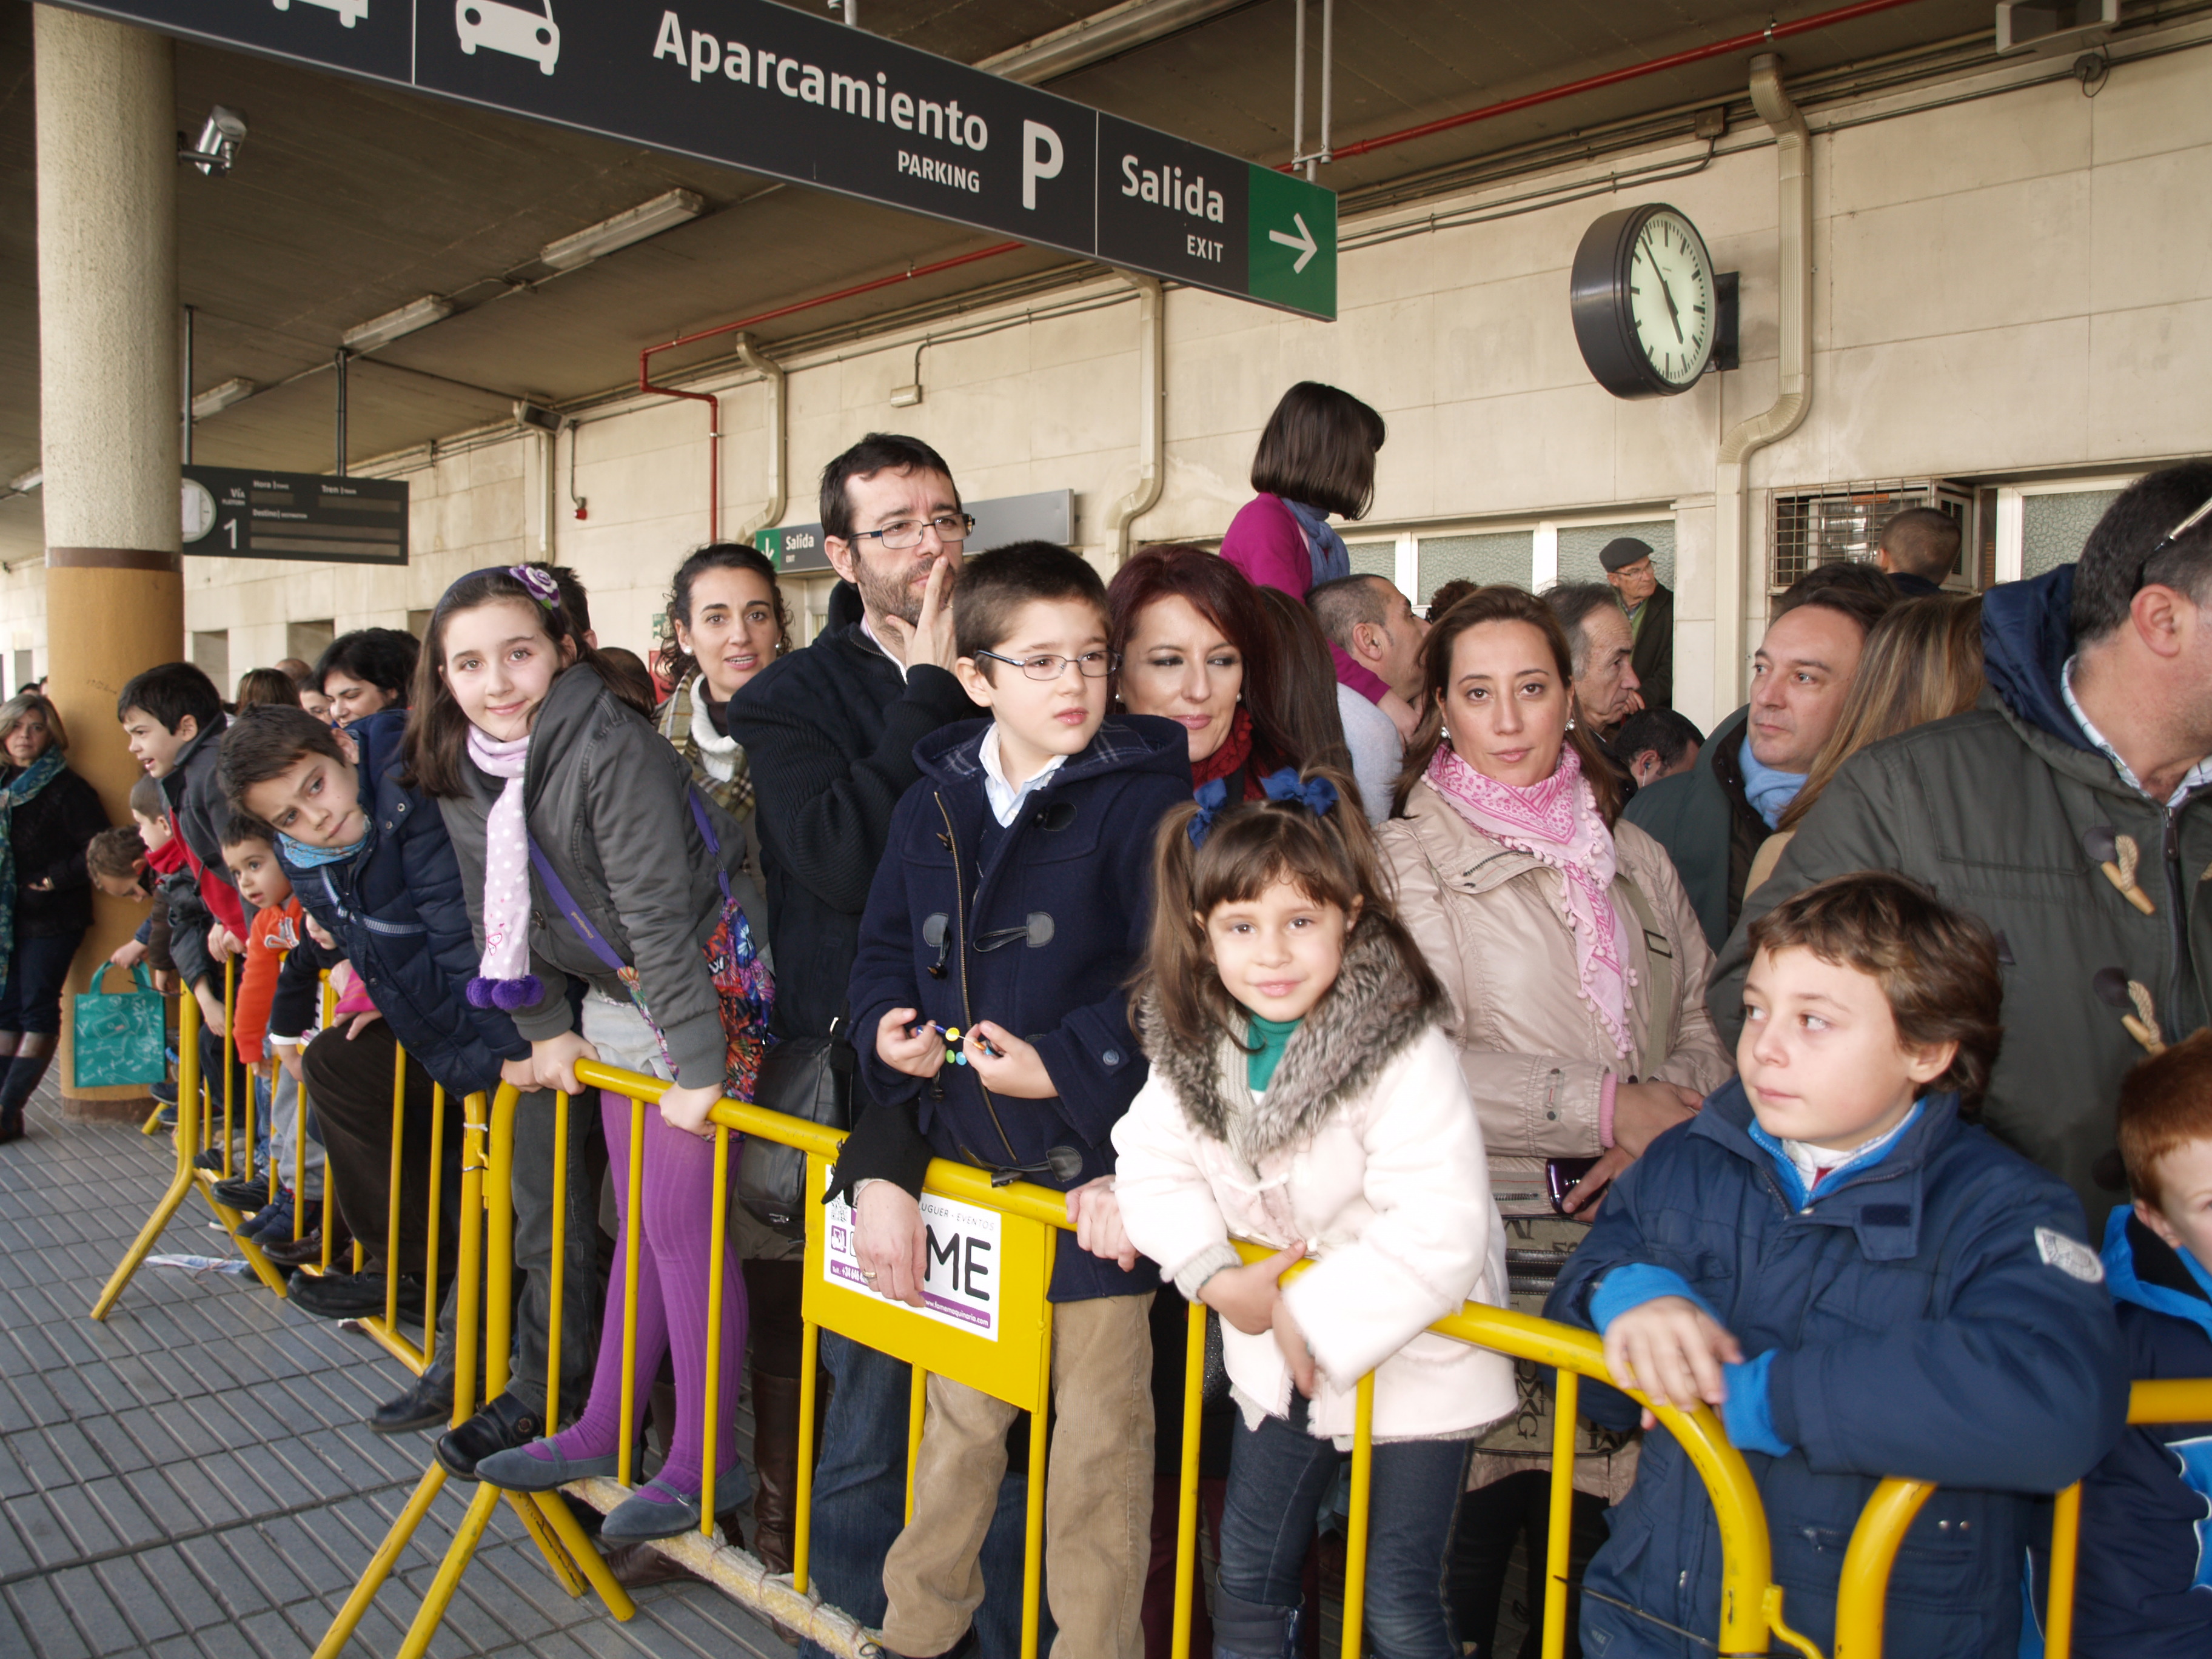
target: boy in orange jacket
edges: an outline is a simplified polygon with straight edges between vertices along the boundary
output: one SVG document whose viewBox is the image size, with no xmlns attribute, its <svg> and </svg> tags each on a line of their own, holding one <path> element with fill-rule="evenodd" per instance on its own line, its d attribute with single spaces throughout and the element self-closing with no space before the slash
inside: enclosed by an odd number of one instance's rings
<svg viewBox="0 0 2212 1659">
<path fill-rule="evenodd" d="M 232 1032 L 239 1061 L 253 1079 L 257 1099 L 271 1107 L 263 1120 L 269 1134 L 267 1156 L 277 1162 L 276 1196 L 270 1200 L 268 1176 L 249 1169 L 242 1180 L 218 1185 L 216 1197 L 252 1213 L 237 1236 L 266 1244 L 291 1239 L 296 1195 L 282 1183 L 298 1164 L 300 1129 L 297 1084 L 289 1069 L 266 1068 L 271 1008 L 285 957 L 304 938 L 304 911 L 280 865 L 266 827 L 251 817 L 235 814 L 222 830 L 224 863 L 251 915 L 233 1014 Z M 320 1149 L 311 1142 L 306 1149 L 308 1163 L 320 1169 Z M 268 1086 L 270 1073 L 276 1073 L 272 1102 Z"/>
</svg>

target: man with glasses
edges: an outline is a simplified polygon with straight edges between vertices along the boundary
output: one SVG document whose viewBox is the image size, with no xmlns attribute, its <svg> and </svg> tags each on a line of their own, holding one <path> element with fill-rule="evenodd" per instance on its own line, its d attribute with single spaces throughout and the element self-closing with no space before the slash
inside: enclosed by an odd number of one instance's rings
<svg viewBox="0 0 2212 1659">
<path fill-rule="evenodd" d="M 946 462 L 912 436 L 871 433 L 824 467 L 819 503 L 826 555 L 838 575 L 857 590 L 861 617 L 769 665 L 731 701 L 729 726 L 746 753 L 754 787 L 776 986 L 774 1025 L 779 1039 L 849 1039 L 845 1004 L 862 915 L 900 797 L 922 775 L 913 757 L 916 742 L 945 725 L 983 715 L 956 679 L 951 599 L 970 526 Z M 908 1366 L 825 1332 L 820 1354 L 834 1382 L 812 1491 L 811 1576 L 823 1597 L 872 1626 L 883 1620 L 882 1559 L 903 1524 Z M 981 1559 L 988 1583 L 1004 1589 L 977 1616 L 1010 1652 L 1018 1644 L 1024 1482 L 1009 1479 Z M 902 1114 L 915 1183 L 930 1154 Z M 851 1103 L 856 1126 L 872 1109 L 857 1079 Z"/>
<path fill-rule="evenodd" d="M 1982 616 L 1989 688 L 1977 709 L 1870 746 L 1847 763 L 1806 817 L 1773 875 L 1748 897 L 1711 982 L 1711 1007 L 1727 1036 L 1740 1028 L 1749 925 L 1795 892 L 1829 877 L 1862 869 L 1899 870 L 1989 922 L 2003 974 L 2005 1042 L 1981 1112 L 1985 1124 L 2014 1147 L 2072 1183 L 2099 1233 L 2126 1192 L 2112 1124 L 2119 1079 L 2148 1052 L 2206 1024 L 2205 967 L 2212 965 L 2212 908 L 2200 896 L 2212 862 L 2212 461 L 2196 461 L 2145 476 L 2122 495 L 2091 532 L 2078 563 L 1989 591 Z"/>
</svg>

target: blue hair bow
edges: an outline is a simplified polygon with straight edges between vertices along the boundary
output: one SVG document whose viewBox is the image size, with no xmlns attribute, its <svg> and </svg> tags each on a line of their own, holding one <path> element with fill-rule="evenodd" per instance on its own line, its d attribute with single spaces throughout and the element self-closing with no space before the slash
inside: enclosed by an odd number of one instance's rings
<svg viewBox="0 0 2212 1659">
<path fill-rule="evenodd" d="M 1298 801 L 1318 817 L 1324 817 L 1338 805 L 1340 793 L 1327 778 L 1317 776 L 1309 781 L 1302 781 L 1296 769 L 1285 767 L 1261 780 L 1263 792 L 1271 801 Z"/>
<path fill-rule="evenodd" d="M 1198 787 L 1194 793 L 1199 810 L 1188 823 L 1188 833 L 1194 848 L 1201 848 L 1216 819 L 1227 801 L 1227 783 L 1225 778 L 1217 778 Z"/>
</svg>

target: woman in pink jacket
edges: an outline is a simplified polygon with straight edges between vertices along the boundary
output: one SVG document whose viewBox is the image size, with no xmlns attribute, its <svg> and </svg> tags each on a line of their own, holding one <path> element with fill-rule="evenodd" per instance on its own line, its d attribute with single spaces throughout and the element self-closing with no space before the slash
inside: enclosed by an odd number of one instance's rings
<svg viewBox="0 0 2212 1659">
<path fill-rule="evenodd" d="M 1356 521 L 1372 504 L 1376 453 L 1385 441 L 1386 426 L 1378 411 L 1346 392 L 1316 382 L 1300 381 L 1285 392 L 1263 430 L 1254 459 L 1250 483 L 1260 494 L 1238 511 L 1224 536 L 1220 555 L 1259 586 L 1277 588 L 1303 601 L 1316 586 L 1352 574 L 1348 548 L 1328 520 L 1332 514 Z M 1331 651 L 1339 682 L 1388 712 L 1403 736 L 1410 736 L 1416 722 L 1414 709 L 1379 678 L 1334 643 Z"/>
</svg>

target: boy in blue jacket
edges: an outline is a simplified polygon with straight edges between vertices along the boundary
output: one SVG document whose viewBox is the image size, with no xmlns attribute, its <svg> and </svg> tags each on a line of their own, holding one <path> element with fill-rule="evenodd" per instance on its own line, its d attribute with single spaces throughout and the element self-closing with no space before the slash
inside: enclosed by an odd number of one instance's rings
<svg viewBox="0 0 2212 1659">
<path fill-rule="evenodd" d="M 2122 1084 L 2117 1133 L 2133 1200 L 2110 1216 L 2103 1257 L 2130 1376 L 2139 1379 L 2212 1377 L 2212 1032 L 2202 1031 L 2136 1066 Z M 2083 1483 L 2073 1652 L 2078 1659 L 2199 1659 L 2212 1650 L 2212 1422 L 2133 1425 Z"/>
<path fill-rule="evenodd" d="M 1052 544 L 1021 542 L 969 561 L 954 601 L 958 678 L 994 720 L 947 726 L 915 747 L 922 777 L 901 799 L 862 922 L 849 999 L 871 1098 L 878 1103 L 840 1157 L 837 1183 L 856 1194 L 858 1267 L 876 1291 L 921 1306 L 931 1255 L 916 1198 L 932 1154 L 1067 1191 L 1079 1237 L 1060 1244 L 1053 1273 L 1054 1425 L 1047 1506 L 1047 1580 L 1059 1655 L 1129 1656 L 1141 1650 L 1139 1616 L 1148 1556 L 1153 1457 L 1148 1310 L 1158 1275 L 1122 1238 L 1111 1195 L 1112 1130 L 1148 1074 L 1127 1019 L 1128 982 L 1150 933 L 1149 875 L 1158 823 L 1190 793 L 1187 733 L 1167 720 L 1107 714 L 1109 623 L 1103 584 L 1081 557 Z M 984 1591 L 977 1559 L 1005 1469 L 1005 1437 L 1015 1408 L 933 1375 L 910 1520 L 885 1560 L 884 1644 L 899 1656 L 938 1656 L 961 1642 Z"/>
<path fill-rule="evenodd" d="M 1826 1650 L 1832 1645 L 1838 1581 L 1852 1528 L 1881 1478 L 1898 1474 L 1939 1485 L 1907 1534 L 1889 1582 L 1885 1636 L 1891 1653 L 2013 1659 L 2021 1631 L 2022 1564 L 2040 1494 L 2079 1480 L 2120 1434 L 2128 1391 L 2103 1273 L 2071 1189 L 1964 1120 L 1978 1101 L 1999 1046 L 2002 988 L 1995 940 L 1984 926 L 1898 875 L 1860 872 L 1807 888 L 1753 924 L 1737 1080 L 1714 1093 L 1697 1117 L 1661 1136 L 1615 1183 L 1591 1232 L 1563 1272 L 1546 1312 L 1601 1332 L 1613 1381 L 1684 1409 L 1710 1402 L 1747 1458 L 1765 1507 L 1784 1619 Z M 1718 1534 L 1706 1491 L 1677 1442 L 1647 1437 L 1637 1481 L 1588 1572 L 1580 1640 L 1590 1659 L 1708 1651 L 1720 1604 Z M 1608 1427 L 1632 1427 L 1636 1409 L 1608 1388 L 1594 1386 L 1583 1409 Z"/>
<path fill-rule="evenodd" d="M 406 1168 L 426 1168 L 428 1157 L 449 1159 L 448 1193 L 456 1190 L 460 1097 L 499 1088 L 503 1073 L 529 1087 L 529 1047 L 503 1012 L 474 1007 L 463 994 L 478 959 L 455 854 L 435 805 L 404 782 L 399 753 L 407 712 L 388 709 L 334 730 L 295 706 L 260 706 L 232 720 L 220 747 L 222 787 L 235 810 L 273 827 L 280 868 L 307 912 L 361 980 L 376 1011 L 337 1027 L 302 1060 L 311 1075 L 323 1063 L 377 1077 L 381 1100 L 390 1101 L 393 1039 L 409 1059 Z M 337 1090 L 319 1083 L 312 1087 L 335 1189 L 352 1234 L 365 1243 L 385 1239 L 390 1150 L 388 1105 L 354 1136 Z M 370 1418 L 370 1426 L 386 1433 L 432 1426 L 450 1416 L 453 1375 L 443 1361 Z M 328 1316 L 382 1306 L 382 1279 L 355 1284 L 325 1278 L 296 1284 L 294 1295 L 308 1311 Z M 446 1146 L 428 1145 L 423 1074 L 445 1088 L 456 1109 L 447 1113 Z M 422 1231 L 406 1227 L 401 1240 L 409 1257 L 384 1264 L 388 1272 L 420 1271 Z M 439 1352 L 451 1355 L 452 1297 L 441 1316 Z"/>
</svg>

